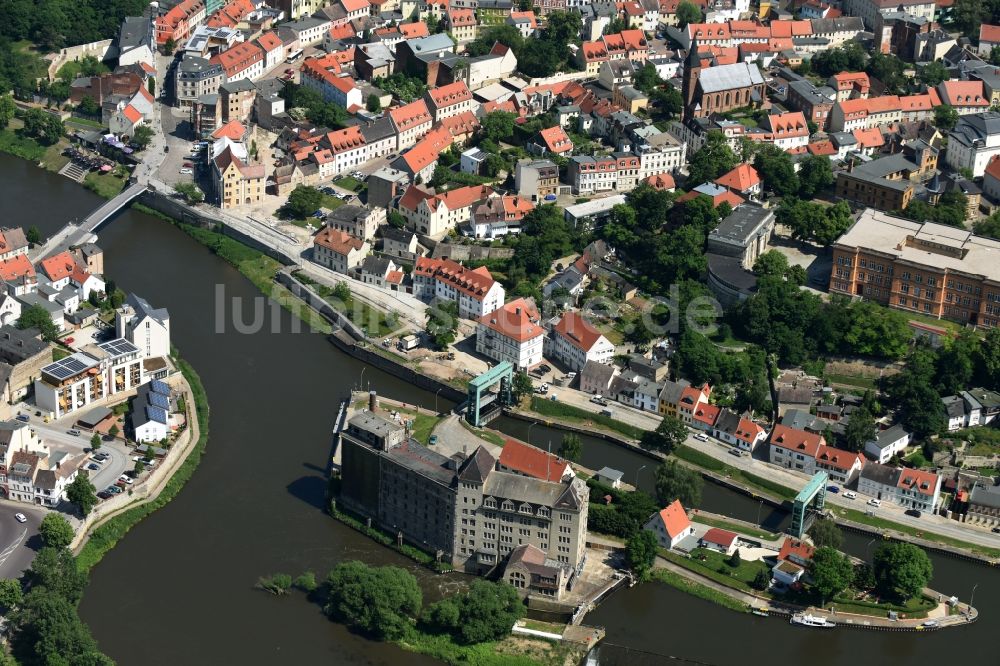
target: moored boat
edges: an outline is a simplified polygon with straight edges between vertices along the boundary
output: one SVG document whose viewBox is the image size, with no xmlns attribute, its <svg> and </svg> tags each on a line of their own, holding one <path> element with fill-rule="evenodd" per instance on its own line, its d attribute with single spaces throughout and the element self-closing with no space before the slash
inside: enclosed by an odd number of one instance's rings
<svg viewBox="0 0 1000 666">
<path fill-rule="evenodd" d="M 793 615 L 790 620 L 790 624 L 795 624 L 812 627 L 823 628 L 831 628 L 837 626 L 825 618 L 805 613 L 798 613 Z"/>
</svg>

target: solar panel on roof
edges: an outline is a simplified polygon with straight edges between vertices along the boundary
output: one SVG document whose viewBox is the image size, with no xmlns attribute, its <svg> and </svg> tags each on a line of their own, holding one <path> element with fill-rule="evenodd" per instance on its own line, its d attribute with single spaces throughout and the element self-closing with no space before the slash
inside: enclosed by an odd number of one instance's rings
<svg viewBox="0 0 1000 666">
<path fill-rule="evenodd" d="M 166 411 L 158 407 L 149 404 L 146 408 L 146 414 L 149 419 L 160 423 L 167 424 L 167 415 Z"/>
<path fill-rule="evenodd" d="M 150 381 L 150 386 L 151 390 L 157 393 L 164 395 L 169 396 L 170 392 L 169 386 L 163 382 L 159 380 L 154 379 Z"/>
<path fill-rule="evenodd" d="M 166 410 L 169 409 L 169 402 L 167 397 L 159 393 L 151 392 L 149 395 L 149 401 L 152 405 Z"/>
</svg>

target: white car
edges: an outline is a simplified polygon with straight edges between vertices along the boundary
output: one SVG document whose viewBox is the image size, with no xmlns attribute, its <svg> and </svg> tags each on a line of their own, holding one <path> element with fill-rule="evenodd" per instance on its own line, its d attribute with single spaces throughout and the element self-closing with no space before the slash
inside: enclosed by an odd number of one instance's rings
<svg viewBox="0 0 1000 666">
<path fill-rule="evenodd" d="M 841 495 L 846 499 L 852 499 L 850 500 L 856 499 L 857 495 L 854 491 L 846 491 Z"/>
<path fill-rule="evenodd" d="M 15 513 L 15 519 L 20 523 L 25 523 L 27 522 L 27 518 L 23 513 L 17 512 L 19 513 Z"/>
<path fill-rule="evenodd" d="M 881 502 L 880 503 L 880 499 L 872 498 L 867 501 L 867 505 L 874 507 L 879 507 Z"/>
<path fill-rule="evenodd" d="M 128 476 L 124 474 L 120 476 L 118 480 L 129 485 L 133 484 L 133 479 Z"/>
<path fill-rule="evenodd" d="M 699 433 L 694 435 L 694 439 L 704 442 L 707 442 L 709 438 L 705 433 Z"/>
<path fill-rule="evenodd" d="M 189 175 L 193 173 L 192 169 L 190 168 L 185 168 L 187 167 L 179 169 L 179 173 L 182 174 Z"/>
</svg>

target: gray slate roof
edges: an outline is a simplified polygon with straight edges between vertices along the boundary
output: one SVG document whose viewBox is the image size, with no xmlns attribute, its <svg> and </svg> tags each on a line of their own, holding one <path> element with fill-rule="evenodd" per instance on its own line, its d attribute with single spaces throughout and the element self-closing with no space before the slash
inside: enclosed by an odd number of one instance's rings
<svg viewBox="0 0 1000 666">
<path fill-rule="evenodd" d="M 735 63 L 734 64 L 714 66 L 702 70 L 698 80 L 702 90 L 707 93 L 719 92 L 763 84 L 764 80 L 759 70 L 755 64 Z"/>
</svg>

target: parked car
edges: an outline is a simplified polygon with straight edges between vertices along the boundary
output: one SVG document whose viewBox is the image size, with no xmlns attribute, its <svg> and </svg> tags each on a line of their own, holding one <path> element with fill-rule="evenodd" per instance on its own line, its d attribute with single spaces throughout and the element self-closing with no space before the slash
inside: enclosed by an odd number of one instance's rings
<svg viewBox="0 0 1000 666">
<path fill-rule="evenodd" d="M 79 436 L 82 432 L 76 429 L 69 429 L 66 433 L 72 436 Z"/>
<path fill-rule="evenodd" d="M 839 493 L 840 490 L 838 486 L 834 485 L 831 485 L 827 487 L 827 491 L 833 493 Z"/>
<path fill-rule="evenodd" d="M 738 457 L 742 455 L 742 451 L 740 449 L 734 448 L 729 448 L 728 451 L 731 454 Z"/>
<path fill-rule="evenodd" d="M 86 469 L 93 471 L 98 471 L 100 470 L 100 466 L 98 464 L 94 463 L 89 463 L 86 467 Z"/>
<path fill-rule="evenodd" d="M 122 489 L 114 485 L 111 485 L 105 489 L 105 493 L 106 492 L 113 495 L 116 494 L 120 494 L 122 491 Z"/>
<path fill-rule="evenodd" d="M 19 513 L 15 513 L 15 518 L 19 523 L 23 523 L 27 522 L 27 518 L 23 513 L 17 512 Z"/>
<path fill-rule="evenodd" d="M 992 530 L 993 533 L 996 533 L 1000 534 L 1000 527 L 994 527 Z"/>
<path fill-rule="evenodd" d="M 909 516 L 919 518 L 922 516 L 922 511 L 915 509 L 907 509 L 904 513 Z"/>
<path fill-rule="evenodd" d="M 97 497 L 101 499 L 108 499 L 112 497 L 113 495 L 105 490 L 103 490 L 97 493 Z"/>
<path fill-rule="evenodd" d="M 708 435 L 704 433 L 699 433 L 695 435 L 694 436 L 695 439 L 703 442 L 707 442 L 709 439 Z"/>
<path fill-rule="evenodd" d="M 30 417 L 27 415 L 23 414 L 19 414 L 16 418 L 18 420 L 26 423 L 28 422 Z"/>
<path fill-rule="evenodd" d="M 872 498 L 867 501 L 867 505 L 875 507 L 879 507 L 881 502 L 880 503 L 880 499 Z"/>
<path fill-rule="evenodd" d="M 852 499 L 850 500 L 856 499 L 857 495 L 854 491 L 846 491 L 841 495 L 846 499 Z"/>
<path fill-rule="evenodd" d="M 129 485 L 133 484 L 133 479 L 130 477 L 124 474 L 122 474 L 119 478 L 118 480 Z"/>
<path fill-rule="evenodd" d="M 68 337 L 63 340 L 64 344 L 70 345 L 68 344 L 73 344 L 75 340 L 74 339 L 73 337 Z"/>
<path fill-rule="evenodd" d="M 178 173 L 182 174 L 189 175 L 193 173 L 192 169 L 188 168 L 181 168 Z"/>
</svg>

